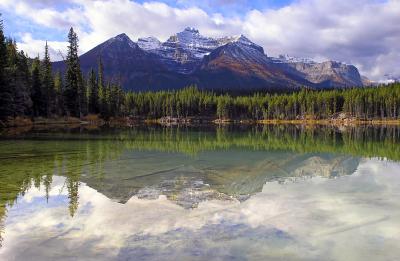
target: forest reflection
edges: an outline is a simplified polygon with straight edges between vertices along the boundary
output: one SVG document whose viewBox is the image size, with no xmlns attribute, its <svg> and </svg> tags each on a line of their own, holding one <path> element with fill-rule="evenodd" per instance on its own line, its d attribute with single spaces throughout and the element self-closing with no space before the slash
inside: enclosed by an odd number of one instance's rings
<svg viewBox="0 0 400 261">
<path fill-rule="evenodd" d="M 359 158 L 380 158 L 396 161 L 400 161 L 400 128 L 396 126 L 369 127 L 365 126 L 339 128 L 324 126 L 267 125 L 263 126 L 188 127 L 140 126 L 132 128 L 101 128 L 87 129 L 83 128 L 28 130 L 12 130 L 2 134 L 0 141 L 0 240 L 7 211 L 32 187 L 45 187 L 44 195 L 48 199 L 54 175 L 65 177 L 64 189 L 68 192 L 68 206 L 70 217 L 74 216 L 78 208 L 80 183 L 84 182 L 100 191 L 109 197 L 115 197 L 122 203 L 146 187 L 161 183 L 166 176 L 172 180 L 179 180 L 172 186 L 200 186 L 197 184 L 181 185 L 188 181 L 181 178 L 201 176 L 202 180 L 217 191 L 218 195 L 236 196 L 241 199 L 246 195 L 258 192 L 264 183 L 270 180 L 284 179 L 296 176 L 307 176 L 313 172 L 307 169 L 299 171 L 304 163 L 319 154 L 325 161 L 313 162 L 314 173 L 320 171 L 321 176 L 334 177 L 339 173 L 350 175 L 357 167 Z M 171 199 L 177 199 L 176 188 L 169 188 L 163 192 Z M 330 164 L 335 167 L 328 167 L 328 174 L 322 174 L 323 170 L 317 164 Z M 146 161 L 147 154 L 134 154 L 136 161 L 130 153 L 151 152 L 152 161 Z M 192 207 L 194 203 L 179 201 L 179 205 Z M 180 166 L 190 160 L 190 169 Z M 177 155 L 183 155 L 181 160 Z"/>
</svg>

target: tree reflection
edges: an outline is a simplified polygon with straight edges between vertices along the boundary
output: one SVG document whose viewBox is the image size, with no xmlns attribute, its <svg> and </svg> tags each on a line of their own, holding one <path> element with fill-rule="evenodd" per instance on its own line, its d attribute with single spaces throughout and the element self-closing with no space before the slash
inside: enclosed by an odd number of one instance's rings
<svg viewBox="0 0 400 261">
<path fill-rule="evenodd" d="M 124 148 L 115 146 L 114 142 L 110 141 L 105 143 L 88 140 L 83 142 L 79 141 L 40 141 L 36 140 L 22 141 L 15 140 L 11 141 L 0 141 L 2 149 L 0 153 L 0 243 L 2 240 L 3 226 L 7 213 L 7 209 L 12 207 L 17 201 L 20 196 L 24 196 L 27 191 L 33 187 L 44 190 L 46 201 L 49 201 L 51 186 L 54 174 L 66 177 L 66 185 L 68 193 L 69 203 L 69 212 L 72 218 L 78 209 L 78 194 L 81 175 L 84 166 L 103 162 L 108 159 L 117 157 Z M 94 169 L 89 169 L 91 173 L 95 173 Z"/>
</svg>

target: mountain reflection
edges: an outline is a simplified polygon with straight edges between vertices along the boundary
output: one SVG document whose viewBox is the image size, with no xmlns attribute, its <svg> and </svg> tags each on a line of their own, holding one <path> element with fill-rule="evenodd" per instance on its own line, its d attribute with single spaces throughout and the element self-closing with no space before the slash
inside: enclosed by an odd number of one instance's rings
<svg viewBox="0 0 400 261">
<path fill-rule="evenodd" d="M 398 127 L 351 127 L 341 130 L 329 127 L 270 126 L 241 128 L 224 127 L 216 128 L 164 128 L 151 126 L 125 129 L 96 129 L 92 130 L 76 129 L 59 131 L 37 130 L 18 134 L 18 139 L 5 133 L 0 143 L 1 147 L 0 156 L 0 235 L 9 208 L 32 187 L 44 187 L 44 195 L 48 201 L 53 176 L 65 176 L 65 183 L 62 189 L 67 191 L 69 212 L 72 218 L 78 209 L 79 195 L 79 187 L 82 182 L 111 199 L 123 203 L 127 202 L 133 195 L 141 199 L 157 199 L 161 194 L 184 208 L 195 208 L 200 202 L 212 199 L 243 201 L 262 190 L 264 183 L 271 181 L 287 182 L 317 176 L 332 178 L 354 173 L 358 166 L 361 157 L 377 157 L 400 161 L 400 133 Z"/>
</svg>

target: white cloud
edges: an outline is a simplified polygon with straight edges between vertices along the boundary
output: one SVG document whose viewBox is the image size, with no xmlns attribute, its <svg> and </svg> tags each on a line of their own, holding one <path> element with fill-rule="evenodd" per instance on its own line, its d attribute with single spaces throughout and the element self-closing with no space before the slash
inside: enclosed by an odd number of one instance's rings
<svg viewBox="0 0 400 261">
<path fill-rule="evenodd" d="M 400 26 L 400 1 L 390 0 L 385 2 L 372 0 L 338 1 L 332 0 L 300 0 L 280 9 L 251 10 L 241 18 L 224 16 L 217 13 L 208 13 L 197 7 L 172 7 L 164 3 L 152 1 L 141 4 L 127 0 L 70 0 L 70 7 L 60 12 L 47 3 L 48 8 L 37 8 L 38 4 L 46 1 L 34 1 L 20 0 L 14 1 L 0 0 L 0 6 L 6 7 L 40 25 L 67 31 L 69 26 L 75 26 L 81 39 L 80 45 L 82 53 L 105 40 L 120 33 L 125 32 L 134 40 L 140 37 L 152 35 L 164 40 L 187 26 L 197 27 L 204 35 L 219 36 L 243 33 L 257 43 L 261 44 L 269 55 L 276 55 L 282 53 L 303 57 L 332 59 L 354 64 L 359 67 L 360 71 L 375 80 L 382 79 L 385 74 L 400 75 L 399 57 L 400 53 Z M 33 53 L 41 52 L 42 47 Z M 23 42 L 25 47 L 30 42 Z M 31 46 L 29 54 L 34 50 Z"/>
<path fill-rule="evenodd" d="M 43 58 L 44 48 L 46 42 L 47 41 L 43 40 L 34 39 L 30 33 L 24 33 L 21 37 L 21 42 L 18 43 L 18 48 L 29 54 L 30 57 L 35 57 L 39 55 L 39 56 Z M 67 46 L 67 42 L 48 41 L 49 50 L 50 56 L 52 60 L 61 60 L 66 52 Z"/>
<path fill-rule="evenodd" d="M 390 60 L 400 54 L 400 46 L 394 42 L 400 42 L 400 1 L 392 1 L 381 3 L 363 0 L 351 1 L 336 1 L 330 0 L 320 1 L 312 0 L 304 1 L 276 10 L 269 10 L 262 12 L 255 10 L 249 13 L 243 22 L 245 31 L 253 40 L 262 44 L 268 52 L 274 55 L 279 53 L 286 52 L 292 55 L 312 57 L 321 56 L 358 65 L 362 72 L 375 79 L 383 76 L 383 72 L 400 75 L 399 61 L 396 66 L 387 66 L 387 61 L 384 57 Z"/>
</svg>

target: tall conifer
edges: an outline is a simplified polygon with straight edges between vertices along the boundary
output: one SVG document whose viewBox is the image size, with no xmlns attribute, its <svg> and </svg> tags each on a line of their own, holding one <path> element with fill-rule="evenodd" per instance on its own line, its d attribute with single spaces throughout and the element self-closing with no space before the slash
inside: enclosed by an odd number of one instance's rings
<svg viewBox="0 0 400 261">
<path fill-rule="evenodd" d="M 81 105 L 83 92 L 82 79 L 78 54 L 78 38 L 72 27 L 71 27 L 68 37 L 69 46 L 66 60 L 67 68 L 65 78 L 65 89 L 64 94 L 65 102 L 65 106 L 68 114 L 72 116 L 79 117 L 81 116 L 82 109 Z"/>
<path fill-rule="evenodd" d="M 6 40 L 4 33 L 3 21 L 0 13 L 0 120 L 5 120 L 7 116 L 11 115 L 12 95 L 11 91 L 9 87 L 7 73 L 7 68 L 8 58 Z"/>
<path fill-rule="evenodd" d="M 47 41 L 46 41 L 44 58 L 42 64 L 42 83 L 43 89 L 42 93 L 44 94 L 45 107 L 45 116 L 49 117 L 50 115 L 55 113 L 55 102 L 56 98 L 55 96 L 54 81 L 52 73 L 52 68 L 48 46 Z"/>
</svg>

